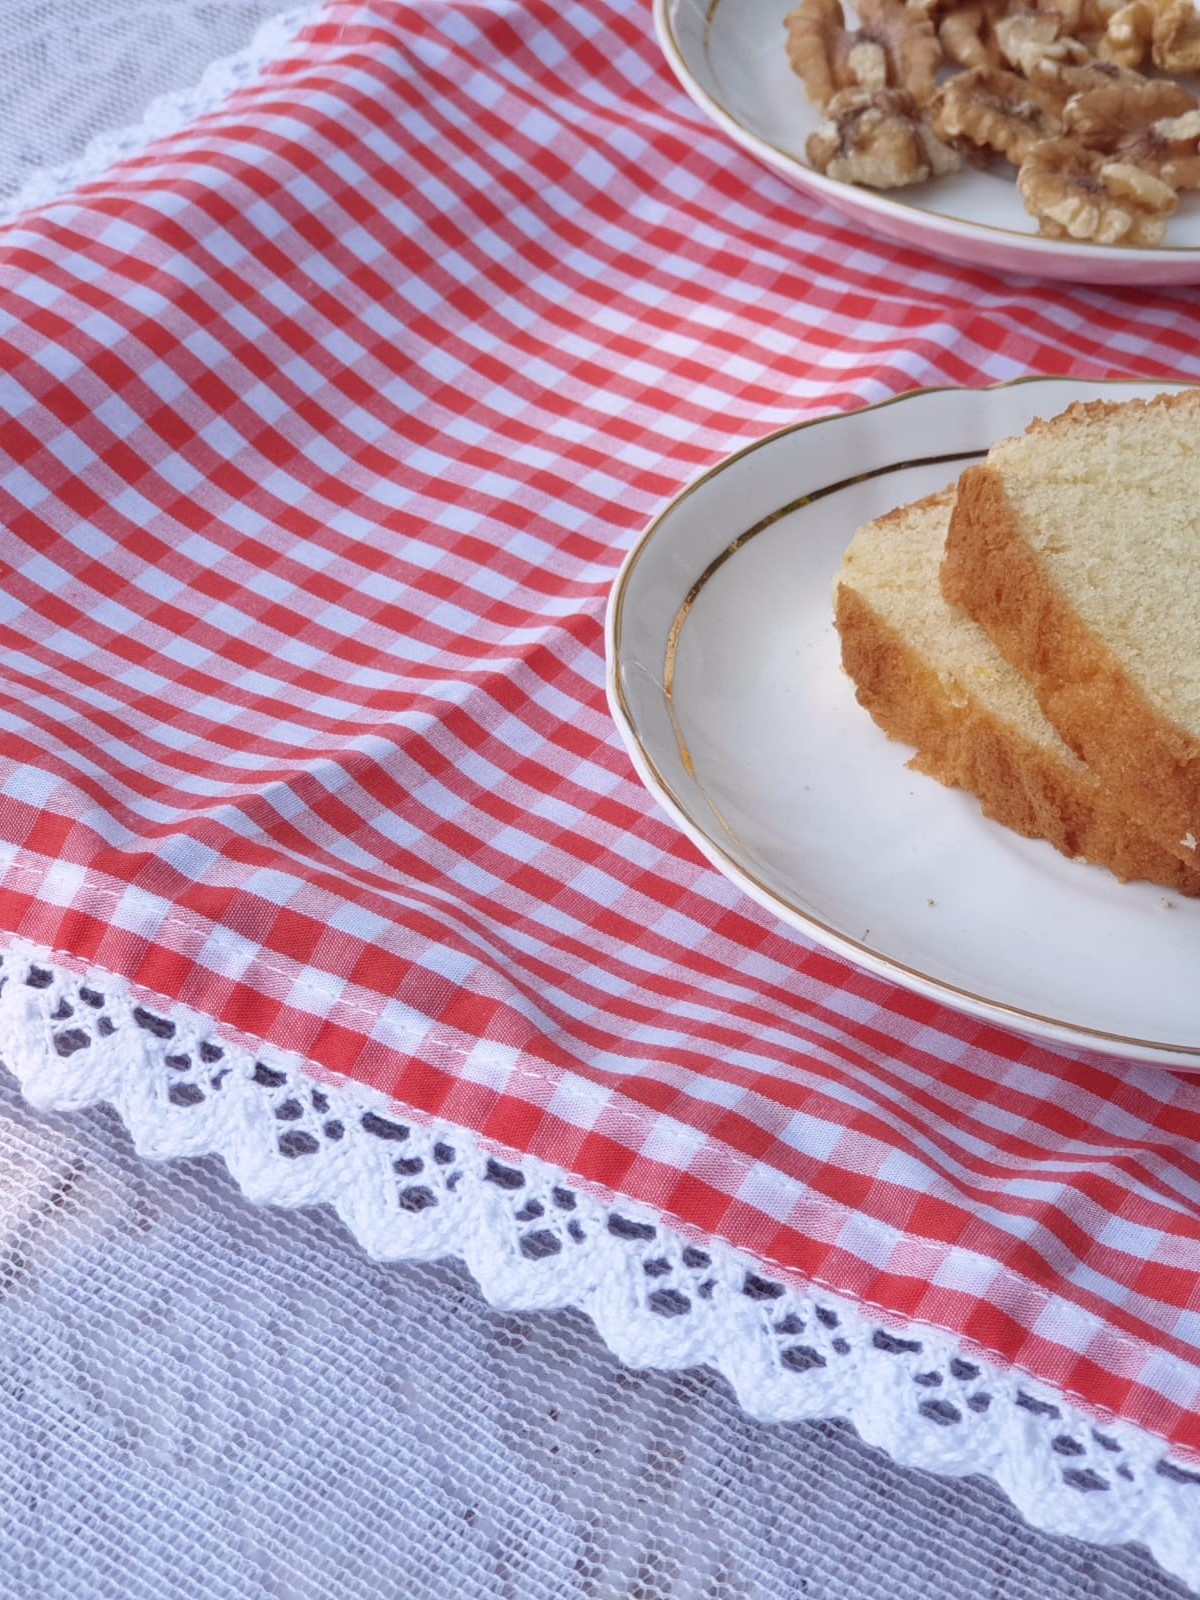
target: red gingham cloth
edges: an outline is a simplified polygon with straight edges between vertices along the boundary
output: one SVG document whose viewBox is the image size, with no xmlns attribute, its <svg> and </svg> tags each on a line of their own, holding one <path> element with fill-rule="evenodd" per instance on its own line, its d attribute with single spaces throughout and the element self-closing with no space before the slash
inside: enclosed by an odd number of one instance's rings
<svg viewBox="0 0 1200 1600">
<path fill-rule="evenodd" d="M 621 557 L 662 500 L 730 450 L 783 424 L 923 385 L 990 382 L 1030 372 L 1200 378 L 1194 294 L 1065 290 L 959 269 L 876 242 L 760 169 L 698 115 L 661 61 L 643 0 L 337 2 L 264 75 L 199 122 L 4 231 L 0 244 L 0 916 L 2 927 L 391 1094 L 509 1151 L 525 1152 L 893 1316 L 931 1321 L 1074 1396 L 1200 1449 L 1200 1087 L 1164 1071 L 1073 1059 L 980 1025 L 847 966 L 771 921 L 698 858 L 636 780 L 605 707 L 602 621 Z"/>
</svg>

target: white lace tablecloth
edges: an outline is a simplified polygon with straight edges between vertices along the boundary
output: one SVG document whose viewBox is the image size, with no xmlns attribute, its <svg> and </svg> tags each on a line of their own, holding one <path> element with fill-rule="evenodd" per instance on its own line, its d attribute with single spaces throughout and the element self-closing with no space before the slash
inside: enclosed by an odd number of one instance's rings
<svg viewBox="0 0 1200 1600">
<path fill-rule="evenodd" d="M 994 1483 L 902 1470 L 837 1420 L 768 1426 L 749 1419 L 713 1372 L 634 1371 L 615 1361 L 584 1316 L 565 1311 L 507 1313 L 488 1307 L 462 1265 L 372 1262 L 327 1210 L 255 1209 L 214 1158 L 155 1163 L 137 1157 L 117 1116 L 100 1108 L 68 1116 L 32 1111 L 3 1077 L 0 1084 L 0 1589 L 5 1600 L 330 1600 L 880 1600 L 1177 1600 L 1187 1592 L 1136 1549 L 1106 1549 L 1032 1532 Z"/>
<path fill-rule="evenodd" d="M 1001 1600 L 1167 1600 L 1189 1591 L 1141 1551 L 1052 1536 L 1033 1529 L 1012 1506 L 1028 1495 L 1021 1435 L 991 1475 L 953 1478 L 899 1465 L 842 1421 L 754 1422 L 714 1370 L 648 1371 L 637 1317 L 683 1282 L 746 1285 L 742 1267 L 683 1246 L 659 1274 L 656 1232 L 635 1209 L 621 1215 L 426 1132 L 400 1158 L 417 1162 L 441 1217 L 454 1210 L 455 1175 L 478 1163 L 468 1190 L 512 1231 L 508 1258 L 472 1254 L 473 1222 L 459 1218 L 451 1242 L 496 1302 L 521 1300 L 520 1312 L 489 1307 L 460 1263 L 388 1265 L 359 1248 L 393 1255 L 397 1216 L 333 1215 L 328 1208 L 255 1209 L 213 1157 L 156 1162 L 152 1125 L 122 1090 L 120 1063 L 72 1087 L 74 1021 L 93 1004 L 78 984 L 67 994 L 29 958 L 8 971 L 7 1007 L 42 1005 L 63 1046 L 54 1083 L 34 1062 L 13 1060 L 32 1099 L 82 1107 L 74 1117 L 30 1108 L 7 1075 L 0 1084 L 0 1431 L 0 1595 L 17 1600 L 280 1596 L 622 1600 L 957 1600 L 966 1593 Z M 132 147 L 123 133 L 158 95 L 152 127 L 186 121 L 207 62 L 245 48 L 272 4 L 20 0 L 0 17 L 6 68 L 0 135 L 0 204 L 14 211 Z M 854 1416 L 864 1384 L 879 1383 L 874 1409 L 887 1410 L 885 1371 L 911 1351 L 833 1299 L 806 1309 L 809 1360 L 839 1343 L 865 1351 L 841 1411 Z M 368 1097 L 323 1098 L 315 1110 L 331 1140 L 353 1125 L 365 1159 L 405 1142 Z M 565 1236 L 605 1237 L 571 1296 L 545 1271 L 543 1215 L 558 1207 Z M 965 1407 L 983 1392 L 979 1372 L 932 1342 L 922 1353 L 935 1411 L 952 1377 Z M 216 1140 L 245 1192 L 296 1206 L 246 1139 Z M 298 1086 L 250 1062 L 230 1088 L 286 1117 Z M 442 1257 L 451 1232 L 416 1199 L 398 1223 L 428 1233 L 404 1253 Z M 1010 1381 L 1005 1401 L 1032 1434 L 1046 1428 L 1045 1403 Z M 169 1077 L 171 1046 L 128 1004 L 124 1022 L 158 1041 L 158 1070 Z M 579 1313 L 535 1308 L 567 1297 L 588 1308 L 622 1365 Z M 254 52 L 209 79 L 211 92 L 254 71 Z M 736 1385 L 747 1350 L 705 1353 Z M 143 1145 L 138 1157 L 117 1115 L 90 1102 L 112 1099 Z M 260 48 L 276 49 L 288 20 Z"/>
<path fill-rule="evenodd" d="M 184 105 L 210 64 L 243 52 L 261 24 L 284 9 L 273 0 L 48 0 L 6 0 L 0 13 L 0 208 L 7 206 L 31 182 L 78 162 L 91 143 L 107 135 L 106 151 L 119 146 L 121 135 L 143 136 L 142 117 L 158 97 L 178 96 Z"/>
</svg>

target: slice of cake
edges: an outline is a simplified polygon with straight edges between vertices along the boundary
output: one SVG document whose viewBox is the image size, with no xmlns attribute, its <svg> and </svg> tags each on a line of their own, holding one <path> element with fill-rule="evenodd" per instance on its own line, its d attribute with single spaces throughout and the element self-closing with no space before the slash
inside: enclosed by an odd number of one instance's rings
<svg viewBox="0 0 1200 1600">
<path fill-rule="evenodd" d="M 963 473 L 950 523 L 942 581 L 945 596 L 978 621 L 1034 690 L 1047 716 L 1068 744 L 1101 779 L 1113 801 L 1163 847 L 1191 864 L 1200 864 L 1200 475 L 1200 391 L 1188 390 L 1147 401 L 1078 403 L 1050 422 L 1036 421 L 1024 435 L 997 443 L 982 464 Z"/>
<path fill-rule="evenodd" d="M 876 520 L 859 531 L 845 554 L 835 593 L 835 614 L 844 665 L 856 688 L 857 698 L 887 735 L 917 749 L 912 766 L 948 785 L 976 794 L 987 815 L 1026 836 L 1049 840 L 1060 852 L 1105 866 L 1122 879 L 1143 878 L 1186 894 L 1200 894 L 1200 871 L 1154 843 L 1116 807 L 1094 774 L 1067 748 L 1043 714 L 1031 689 L 974 622 L 944 602 L 938 576 L 955 494 L 951 489 Z"/>
</svg>

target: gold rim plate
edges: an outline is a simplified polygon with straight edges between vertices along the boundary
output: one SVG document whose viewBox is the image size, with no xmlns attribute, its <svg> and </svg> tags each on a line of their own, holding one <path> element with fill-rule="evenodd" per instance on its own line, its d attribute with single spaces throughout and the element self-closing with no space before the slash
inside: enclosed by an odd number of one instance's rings
<svg viewBox="0 0 1200 1600">
<path fill-rule="evenodd" d="M 1200 951 L 1200 904 L 1143 884 L 1121 884 L 1100 869 L 1067 860 L 1043 842 L 1020 839 L 983 817 L 974 799 L 907 770 L 908 749 L 886 739 L 858 706 L 840 665 L 830 596 L 843 549 L 863 521 L 945 486 L 995 441 L 1080 399 L 1151 394 L 1182 385 L 1120 384 L 1046 378 L 981 389 L 918 391 L 851 413 L 802 422 L 744 446 L 688 485 L 659 512 L 629 554 L 612 589 L 607 616 L 608 694 L 613 716 L 640 777 L 657 801 L 722 874 L 785 924 L 864 968 L 971 1015 L 1047 1043 L 1200 1071 L 1200 994 L 1193 979 Z"/>
<path fill-rule="evenodd" d="M 911 190 L 875 191 L 831 180 L 810 168 L 804 153 L 806 138 L 820 119 L 787 63 L 783 20 L 795 0 L 653 0 L 653 22 L 662 52 L 684 91 L 729 138 L 790 183 L 892 241 L 986 270 L 1023 273 L 1069 282 L 1149 287 L 1185 284 L 1200 281 L 1200 197 L 1184 195 L 1161 247 L 1141 249 L 1041 238 L 1007 177 L 974 168 Z"/>
</svg>

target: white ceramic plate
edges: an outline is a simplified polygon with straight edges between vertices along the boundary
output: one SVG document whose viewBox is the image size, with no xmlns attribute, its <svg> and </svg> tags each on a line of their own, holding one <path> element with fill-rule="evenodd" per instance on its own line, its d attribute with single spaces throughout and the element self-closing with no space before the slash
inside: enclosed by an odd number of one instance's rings
<svg viewBox="0 0 1200 1600">
<path fill-rule="evenodd" d="M 809 168 L 805 155 L 806 140 L 820 120 L 787 60 L 783 19 L 796 0 L 654 0 L 654 21 L 661 47 L 685 91 L 733 140 L 800 189 L 817 196 L 886 238 L 972 265 L 1069 281 L 1143 286 L 1191 283 L 1200 280 L 1200 196 L 1184 196 L 1168 227 L 1167 244 L 1154 250 L 1106 247 L 1042 239 L 1022 204 L 1013 181 L 1002 174 L 971 169 L 909 190 L 877 192 L 831 180 Z"/>
<path fill-rule="evenodd" d="M 985 819 L 975 799 L 908 770 L 909 748 L 886 739 L 855 701 L 832 623 L 832 588 L 844 548 L 860 525 L 890 509 L 947 485 L 994 441 L 1081 398 L 1148 395 L 1168 386 L 1039 379 L 990 389 L 924 391 L 870 408 L 785 429 L 739 451 L 683 491 L 657 516 L 628 557 L 613 588 L 607 618 L 608 700 L 639 774 L 663 807 L 720 871 L 783 921 L 860 965 L 930 997 L 1035 1038 L 1200 1071 L 1200 904 L 1145 884 L 1127 884 Z"/>
</svg>

